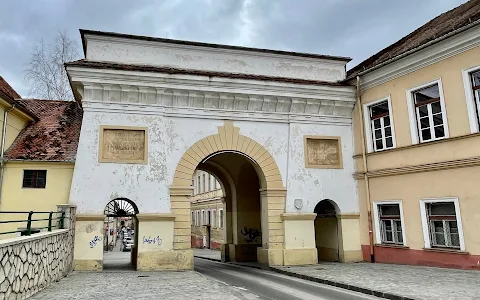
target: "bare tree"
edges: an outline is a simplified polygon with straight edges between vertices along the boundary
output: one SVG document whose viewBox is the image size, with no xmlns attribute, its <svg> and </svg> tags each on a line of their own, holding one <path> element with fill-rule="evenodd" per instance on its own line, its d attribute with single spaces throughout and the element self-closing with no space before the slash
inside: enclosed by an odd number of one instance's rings
<svg viewBox="0 0 480 300">
<path fill-rule="evenodd" d="M 25 70 L 25 78 L 30 86 L 30 95 L 43 99 L 58 100 L 73 100 L 73 95 L 63 63 L 75 60 L 79 58 L 78 44 L 67 35 L 66 32 L 58 32 L 53 42 L 48 44 L 42 39 L 33 47 L 29 61 Z"/>
</svg>

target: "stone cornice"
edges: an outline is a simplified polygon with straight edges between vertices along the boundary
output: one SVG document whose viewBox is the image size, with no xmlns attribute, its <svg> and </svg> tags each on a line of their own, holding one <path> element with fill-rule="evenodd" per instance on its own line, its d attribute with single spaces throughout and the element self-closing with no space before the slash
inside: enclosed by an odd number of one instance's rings
<svg viewBox="0 0 480 300">
<path fill-rule="evenodd" d="M 286 83 L 278 83 L 247 80 L 210 78 L 203 76 L 159 74 L 155 73 L 112 70 L 85 69 L 72 67 L 68 70 L 74 84 L 82 98 L 82 102 L 127 103 L 142 105 L 151 105 L 169 108 L 188 108 L 206 110 L 218 110 L 235 112 L 240 111 L 247 112 L 276 113 L 319 116 L 342 117 L 351 119 L 352 111 L 355 101 L 354 88 L 347 86 L 312 85 L 305 85 Z"/>
<path fill-rule="evenodd" d="M 361 76 L 361 90 L 363 91 L 380 85 L 387 82 L 408 74 L 442 61 L 459 54 L 480 46 L 480 24 L 442 41 L 407 56 Z M 354 79 L 348 82 L 354 83 Z"/>
<path fill-rule="evenodd" d="M 401 167 L 397 168 L 389 168 L 374 170 L 367 172 L 367 176 L 371 178 L 387 176 L 398 175 L 431 171 L 436 171 L 457 168 L 480 166 L 480 156 L 478 157 L 474 157 L 462 159 L 447 161 L 418 165 Z M 352 175 L 356 180 L 364 179 L 364 172 L 357 172 Z"/>
<path fill-rule="evenodd" d="M 137 114 L 148 115 L 159 115 L 169 117 L 196 118 L 199 119 L 215 119 L 222 120 L 226 119 L 240 121 L 249 121 L 279 123 L 294 123 L 317 124 L 345 126 L 351 126 L 352 122 L 351 117 L 338 116 L 312 115 L 301 114 L 279 113 L 260 112 L 214 109 L 209 109 L 182 107 L 167 107 L 155 105 L 134 104 L 109 102 L 110 103 L 98 102 L 90 102 L 88 101 L 83 103 L 83 107 L 84 111 L 111 113 L 117 113 L 139 115 Z"/>
</svg>

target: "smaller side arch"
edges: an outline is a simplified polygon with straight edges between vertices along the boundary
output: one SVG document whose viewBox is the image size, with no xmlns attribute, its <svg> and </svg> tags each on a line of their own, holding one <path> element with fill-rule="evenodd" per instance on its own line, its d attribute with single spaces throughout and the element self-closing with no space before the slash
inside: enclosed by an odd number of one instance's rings
<svg viewBox="0 0 480 300">
<path fill-rule="evenodd" d="M 329 199 L 325 199 L 318 202 L 314 209 L 316 216 L 314 223 L 315 233 L 315 245 L 317 249 L 318 261 L 340 261 L 341 241 L 341 230 L 338 218 L 337 217 L 340 213 L 338 206 L 335 202 Z"/>
</svg>

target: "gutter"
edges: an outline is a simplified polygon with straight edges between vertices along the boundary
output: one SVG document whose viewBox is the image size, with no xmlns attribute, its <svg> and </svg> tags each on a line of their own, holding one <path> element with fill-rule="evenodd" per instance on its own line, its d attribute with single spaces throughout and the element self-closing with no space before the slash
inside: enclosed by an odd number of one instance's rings
<svg viewBox="0 0 480 300">
<path fill-rule="evenodd" d="M 2 130 L 2 137 L 0 149 L 0 203 L 1 205 L 1 201 L 3 184 L 5 165 L 5 147 L 6 139 L 7 127 L 8 113 L 16 108 L 16 104 L 12 104 L 12 106 L 8 109 L 4 111 L 4 116 Z"/>
<path fill-rule="evenodd" d="M 410 50 L 392 58 L 381 63 L 373 67 L 360 72 L 354 76 L 361 76 L 378 69 L 384 66 L 401 59 L 405 57 L 421 50 L 444 40 L 478 25 L 480 24 L 480 19 L 460 28 L 452 31 L 448 33 L 437 39 L 427 42 L 416 48 Z M 344 81 L 352 80 L 354 77 L 348 78 Z"/>
<path fill-rule="evenodd" d="M 375 262 L 373 233 L 372 207 L 370 195 L 369 180 L 367 173 L 368 172 L 368 168 L 366 154 L 365 138 L 364 123 L 363 112 L 361 103 L 360 82 L 360 78 L 358 75 L 356 78 L 356 89 L 357 101 L 359 116 L 359 120 L 361 129 L 362 151 L 363 171 L 367 203 L 368 219 L 369 246 L 370 254 L 370 262 L 373 263 Z"/>
</svg>

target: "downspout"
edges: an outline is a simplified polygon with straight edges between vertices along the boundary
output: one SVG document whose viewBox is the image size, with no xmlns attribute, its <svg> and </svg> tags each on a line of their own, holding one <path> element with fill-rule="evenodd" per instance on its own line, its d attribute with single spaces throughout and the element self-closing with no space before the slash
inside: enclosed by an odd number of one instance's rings
<svg viewBox="0 0 480 300">
<path fill-rule="evenodd" d="M 0 149 L 0 205 L 1 203 L 2 192 L 5 164 L 5 155 L 4 157 L 5 151 L 6 135 L 7 127 L 7 123 L 8 113 L 14 109 L 16 105 L 17 104 L 12 104 L 12 106 L 8 109 L 4 111 L 4 115 L 2 131 L 2 137 Z"/>
<path fill-rule="evenodd" d="M 372 206 L 370 196 L 369 179 L 367 173 L 368 173 L 368 169 L 366 156 L 365 135 L 364 124 L 363 111 L 361 103 L 360 84 L 360 78 L 358 75 L 356 78 L 356 86 L 357 102 L 359 115 L 359 119 L 361 130 L 362 152 L 363 167 L 363 171 L 367 203 L 368 219 L 369 242 L 370 258 L 370 262 L 375 263 L 374 250 L 373 231 L 372 210 L 371 212 Z"/>
</svg>

